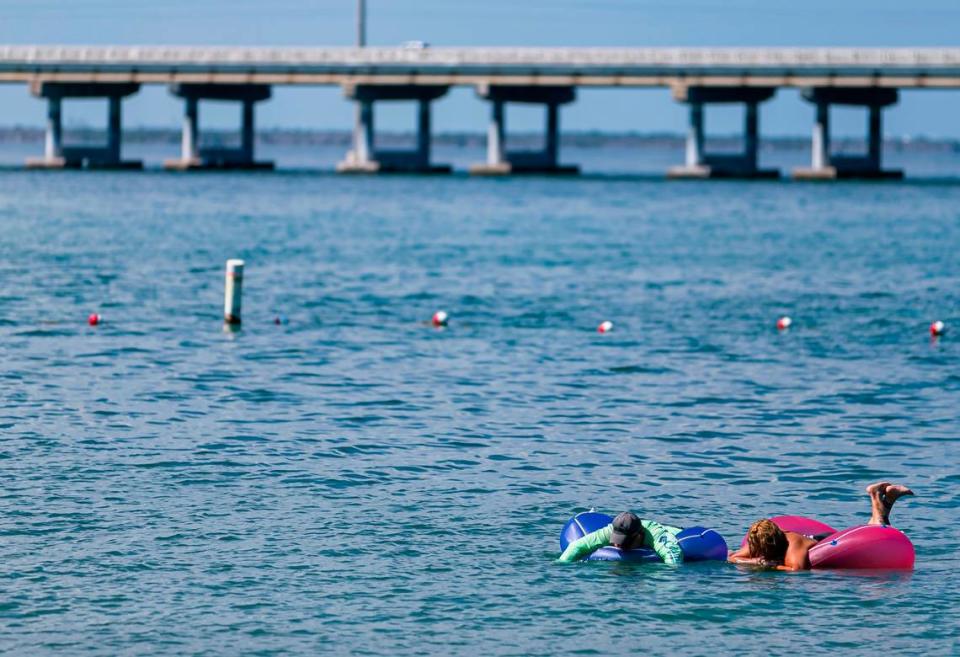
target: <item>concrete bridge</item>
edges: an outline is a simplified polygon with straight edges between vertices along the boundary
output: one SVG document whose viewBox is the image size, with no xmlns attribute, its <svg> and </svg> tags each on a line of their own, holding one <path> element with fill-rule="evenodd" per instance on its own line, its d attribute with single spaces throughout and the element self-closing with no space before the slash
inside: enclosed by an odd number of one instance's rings
<svg viewBox="0 0 960 657">
<path fill-rule="evenodd" d="M 800 178 L 895 177 L 902 173 L 881 168 L 882 110 L 898 102 L 899 89 L 960 88 L 960 49 L 839 49 L 769 48 L 747 49 L 597 48 L 291 48 L 0 46 L 0 82 L 29 84 L 32 93 L 49 101 L 45 155 L 27 164 L 40 167 L 134 167 L 140 164 L 121 159 L 121 102 L 144 84 L 164 84 L 184 103 L 182 157 L 167 163 L 170 168 L 270 167 L 254 158 L 254 106 L 270 97 L 274 85 L 339 85 L 357 106 L 354 145 L 338 169 L 345 172 L 449 171 L 430 159 L 431 104 L 454 86 L 472 86 L 491 107 L 487 161 L 472 168 L 478 175 L 528 172 L 569 173 L 577 169 L 559 162 L 559 108 L 575 100 L 577 87 L 663 87 L 671 89 L 675 100 L 687 106 L 690 118 L 685 162 L 668 172 L 674 177 L 770 177 L 780 173 L 758 168 L 759 109 L 780 88 L 799 88 L 813 110 L 811 167 L 793 171 Z M 62 143 L 61 108 L 65 98 L 98 97 L 108 99 L 107 144 L 102 147 L 68 147 Z M 409 151 L 380 151 L 375 148 L 374 108 L 376 103 L 403 101 L 418 103 L 416 148 Z M 202 100 L 242 104 L 241 147 L 231 150 L 202 148 L 197 130 L 199 106 Z M 704 151 L 704 108 L 721 102 L 745 105 L 743 154 L 712 154 Z M 545 108 L 545 147 L 537 152 L 509 152 L 505 147 L 505 104 L 533 104 Z M 866 155 L 857 158 L 835 156 L 830 150 L 830 107 L 838 105 L 858 106 L 867 109 Z"/>
</svg>

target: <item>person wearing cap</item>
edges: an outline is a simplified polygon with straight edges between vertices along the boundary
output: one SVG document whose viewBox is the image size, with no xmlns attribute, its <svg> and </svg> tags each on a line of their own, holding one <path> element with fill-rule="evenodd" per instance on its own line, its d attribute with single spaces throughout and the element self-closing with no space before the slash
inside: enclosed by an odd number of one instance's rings
<svg viewBox="0 0 960 657">
<path fill-rule="evenodd" d="M 623 512 L 616 516 L 611 524 L 584 536 L 570 543 L 558 560 L 562 562 L 572 562 L 582 559 L 598 549 L 609 546 L 624 550 L 646 547 L 652 549 L 666 564 L 675 565 L 683 563 L 683 554 L 676 536 L 682 529 L 643 519 L 631 512 Z"/>
</svg>

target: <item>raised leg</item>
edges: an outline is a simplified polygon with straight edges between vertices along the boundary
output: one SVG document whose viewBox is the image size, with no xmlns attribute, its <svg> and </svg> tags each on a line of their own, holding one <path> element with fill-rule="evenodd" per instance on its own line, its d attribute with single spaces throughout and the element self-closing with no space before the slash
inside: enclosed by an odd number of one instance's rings
<svg viewBox="0 0 960 657">
<path fill-rule="evenodd" d="M 896 500 L 905 495 L 914 495 L 913 491 L 902 485 L 885 482 L 878 482 L 867 486 L 866 491 L 871 499 L 871 517 L 868 524 L 873 525 L 890 525 L 889 515 Z"/>
</svg>

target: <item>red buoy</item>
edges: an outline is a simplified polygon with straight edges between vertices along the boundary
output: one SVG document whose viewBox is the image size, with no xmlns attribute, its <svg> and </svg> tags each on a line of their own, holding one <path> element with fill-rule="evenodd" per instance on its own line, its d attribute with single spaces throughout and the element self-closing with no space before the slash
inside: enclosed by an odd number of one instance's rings
<svg viewBox="0 0 960 657">
<path fill-rule="evenodd" d="M 937 337 L 943 335 L 945 331 L 945 325 L 943 321 L 937 320 L 931 324 L 929 329 L 932 336 Z"/>
<path fill-rule="evenodd" d="M 431 322 L 434 327 L 443 327 L 447 326 L 449 317 L 447 312 L 441 310 L 436 312 L 432 317 Z"/>
<path fill-rule="evenodd" d="M 785 330 L 789 328 L 792 324 L 792 319 L 788 316 L 783 316 L 778 319 L 776 323 L 777 330 Z"/>
<path fill-rule="evenodd" d="M 88 324 L 91 326 L 95 326 L 99 325 L 102 321 L 102 316 L 96 313 L 91 313 L 88 317 Z"/>
<path fill-rule="evenodd" d="M 597 332 L 603 334 L 608 333 L 613 330 L 613 325 L 612 321 L 604 320 L 597 328 Z"/>
</svg>

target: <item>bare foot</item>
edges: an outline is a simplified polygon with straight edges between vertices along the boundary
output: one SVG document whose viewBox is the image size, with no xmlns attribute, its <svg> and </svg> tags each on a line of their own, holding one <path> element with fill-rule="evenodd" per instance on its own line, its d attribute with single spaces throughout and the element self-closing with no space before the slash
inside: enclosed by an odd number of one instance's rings
<svg viewBox="0 0 960 657">
<path fill-rule="evenodd" d="M 902 485 L 897 484 L 885 486 L 886 487 L 882 494 L 886 501 L 888 506 L 892 506 L 894 502 L 902 496 L 907 495 L 914 495 L 913 491 Z"/>
<path fill-rule="evenodd" d="M 878 496 L 883 497 L 885 489 L 891 485 L 890 482 L 877 482 L 867 486 L 865 490 L 872 498 Z"/>
</svg>

